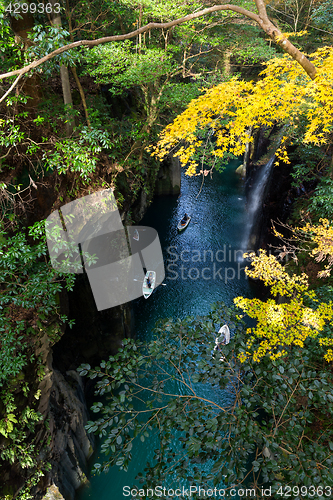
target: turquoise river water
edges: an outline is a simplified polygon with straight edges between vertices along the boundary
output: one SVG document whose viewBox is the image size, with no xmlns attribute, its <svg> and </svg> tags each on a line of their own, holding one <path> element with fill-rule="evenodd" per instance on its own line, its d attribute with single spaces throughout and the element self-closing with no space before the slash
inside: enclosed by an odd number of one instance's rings
<svg viewBox="0 0 333 500">
<path fill-rule="evenodd" d="M 164 282 L 167 286 L 159 286 L 148 300 L 141 298 L 134 301 L 135 334 L 141 340 L 150 338 L 153 333 L 154 325 L 159 318 L 183 318 L 189 315 L 204 315 L 210 311 L 210 306 L 213 302 L 222 301 L 231 304 L 234 297 L 241 295 L 248 296 L 252 295 L 251 285 L 244 274 L 240 248 L 246 232 L 248 220 L 242 183 L 234 172 L 240 162 L 231 162 L 223 173 L 214 172 L 212 179 L 207 175 L 201 194 L 196 199 L 202 181 L 201 177 L 189 178 L 182 176 L 181 197 L 159 197 L 152 203 L 140 225 L 154 227 L 158 232 L 163 251 L 166 274 Z M 121 500 L 132 497 L 124 495 L 124 487 L 136 484 L 135 476 L 143 470 L 147 460 L 151 460 L 155 444 L 152 438 L 133 447 L 133 460 L 127 472 L 121 471 L 116 467 L 109 470 L 108 474 L 89 477 L 90 483 L 78 492 L 76 500 Z M 218 398 L 220 403 L 226 402 L 230 395 L 222 392 L 216 394 L 216 388 L 205 387 L 206 395 L 213 399 Z M 177 234 L 177 224 L 186 211 L 193 218 L 183 233 Z M 103 459 L 97 451 L 92 458 L 92 464 Z"/>
</svg>

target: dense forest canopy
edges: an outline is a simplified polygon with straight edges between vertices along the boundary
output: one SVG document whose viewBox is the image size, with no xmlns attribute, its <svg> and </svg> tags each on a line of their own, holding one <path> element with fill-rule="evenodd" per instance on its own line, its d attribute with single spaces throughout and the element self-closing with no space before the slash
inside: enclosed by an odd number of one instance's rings
<svg viewBox="0 0 333 500">
<path fill-rule="evenodd" d="M 278 495 L 282 483 L 292 487 L 299 481 L 307 487 L 316 485 L 315 498 L 327 498 L 333 484 L 332 385 L 333 336 L 332 324 L 333 204 L 332 128 L 333 124 L 332 62 L 333 18 L 331 0 L 240 0 L 230 4 L 211 1 L 151 0 L 10 2 L 0 0 L 0 257 L 1 352 L 0 357 L 0 455 L 1 499 L 32 499 L 50 468 L 48 414 L 44 404 L 49 373 L 44 351 L 57 343 L 70 323 L 60 307 L 62 294 L 74 287 L 74 276 L 57 273 L 50 265 L 45 240 L 44 220 L 53 211 L 73 200 L 99 190 L 113 188 L 125 224 L 131 224 L 144 215 L 137 207 L 151 202 L 161 161 L 168 155 L 177 154 L 190 175 L 204 175 L 214 168 L 220 169 L 232 157 L 240 157 L 260 132 L 267 136 L 277 132 L 276 162 L 289 169 L 295 188 L 306 192 L 294 214 L 294 230 L 286 224 L 274 234 L 281 239 L 281 257 L 293 256 L 289 265 L 262 252 L 250 255 L 253 267 L 246 272 L 270 288 L 268 300 L 235 298 L 235 308 L 217 304 L 209 317 L 163 322 L 158 327 L 159 340 L 143 346 L 127 340 L 117 355 L 93 369 L 86 363 L 79 372 L 99 380 L 98 392 L 113 395 L 110 404 L 96 403 L 93 412 L 100 413 L 98 421 L 90 421 L 87 429 L 105 436 L 106 464 L 94 464 L 97 471 L 115 464 L 126 470 L 131 456 L 133 433 L 145 439 L 149 433 L 138 412 L 128 424 L 133 399 L 145 391 L 152 392 L 145 411 L 152 411 L 151 427 L 161 427 L 164 438 L 153 471 L 149 466 L 143 479 L 149 487 L 154 477 L 165 478 L 174 453 L 170 441 L 175 429 L 180 432 L 184 459 L 173 468 L 180 478 L 188 479 L 189 463 L 197 481 L 253 484 L 260 494 L 262 486 L 271 485 Z M 213 378 L 221 388 L 232 378 L 236 402 L 229 408 L 220 408 L 189 390 L 184 366 L 191 366 L 193 380 L 209 384 Z M 205 341 L 206 332 L 227 317 L 236 337 L 224 352 L 227 362 L 211 355 L 212 346 Z M 166 378 L 172 373 L 184 383 L 184 395 L 164 394 L 159 361 L 163 358 Z M 141 375 L 155 369 L 157 376 L 152 385 L 141 386 Z M 196 468 L 196 463 L 212 463 L 209 475 Z M 248 329 L 241 320 L 247 315 L 255 325 Z M 206 352 L 197 364 L 197 345 Z M 297 490 L 293 498 L 305 498 Z M 180 364 L 173 365 L 176 353 Z"/>
</svg>

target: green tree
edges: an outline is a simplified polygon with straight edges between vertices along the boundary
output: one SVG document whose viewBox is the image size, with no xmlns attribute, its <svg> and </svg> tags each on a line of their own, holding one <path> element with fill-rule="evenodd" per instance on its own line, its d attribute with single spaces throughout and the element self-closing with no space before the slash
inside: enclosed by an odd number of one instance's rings
<svg viewBox="0 0 333 500">
<path fill-rule="evenodd" d="M 30 489 L 36 485 L 49 466 L 45 461 L 40 459 L 40 449 L 47 443 L 35 441 L 35 434 L 44 424 L 44 416 L 37 411 L 41 392 L 38 387 L 45 374 L 45 362 L 39 356 L 39 349 L 43 338 L 46 343 L 54 344 L 62 336 L 62 326 L 68 319 L 61 314 L 59 306 L 59 294 L 63 286 L 70 290 L 73 285 L 73 275 L 62 276 L 56 273 L 46 260 L 47 250 L 44 231 L 40 227 L 45 223 L 39 223 L 30 229 L 30 238 L 34 236 L 37 240 L 33 246 L 27 242 L 27 238 L 23 233 L 10 236 L 1 230 L 0 235 L 1 272 L 0 277 L 0 339 L 1 343 L 0 358 L 0 432 L 1 438 L 0 461 L 0 475 L 3 479 L 8 474 L 12 478 L 11 471 L 18 471 L 14 480 L 16 498 L 26 500 L 32 497 Z M 2 481 L 0 488 L 1 499 L 5 497 L 6 486 Z M 48 432 L 44 432 L 45 440 Z"/>
<path fill-rule="evenodd" d="M 236 5 L 215 5 L 193 13 L 201 5 L 179 2 L 129 2 L 124 0 L 110 3 L 102 0 L 94 5 L 67 3 L 65 12 L 61 12 L 63 28 L 59 26 L 60 20 L 57 16 L 57 26 L 51 26 L 44 13 L 32 16 L 35 26 L 26 40 L 31 47 L 20 54 L 16 64 L 22 65 L 24 56 L 30 64 L 20 69 L 13 65 L 0 79 L 8 78 L 9 86 L 0 98 L 6 104 L 1 108 L 0 139 L 3 150 L 0 161 L 8 168 L 19 169 L 28 166 L 31 177 L 43 174 L 46 167 L 57 167 L 60 177 L 54 176 L 54 183 L 61 183 L 64 177 L 73 187 L 64 199 L 84 191 L 89 183 L 106 184 L 99 173 L 105 162 L 99 158 L 109 158 L 108 172 L 113 171 L 108 185 L 128 185 L 134 197 L 143 189 L 152 191 L 158 163 L 149 169 L 146 164 L 152 165 L 144 149 L 149 135 L 157 131 L 152 126 L 164 124 L 175 113 L 182 111 L 189 101 L 198 95 L 200 85 L 210 86 L 221 81 L 222 70 L 227 68 L 232 56 L 236 63 L 257 64 L 271 56 L 274 52 L 258 34 L 261 29 L 298 60 L 313 78 L 315 67 L 275 29 L 267 17 L 262 0 Z M 111 120 L 106 117 L 97 98 L 90 96 L 87 104 L 79 75 L 86 66 L 98 81 L 113 85 L 111 91 L 117 94 L 131 90 L 135 98 L 135 112 L 124 120 Z M 71 67 L 79 90 L 85 113 L 84 119 L 94 136 L 105 134 L 106 140 L 99 143 L 101 148 L 97 155 L 83 138 L 87 136 L 77 105 L 71 106 L 67 76 L 63 78 L 63 83 L 67 82 L 66 104 L 62 107 L 60 96 L 47 90 L 51 75 L 57 75 L 60 66 L 64 72 L 66 67 Z M 45 110 L 29 105 L 31 96 L 25 92 L 26 75 L 32 72 L 41 79 L 44 96 L 40 103 Z M 5 37 L 3 48 L 7 54 L 11 53 L 13 38 L 9 29 L 9 14 L 6 2 L 1 2 L 2 24 Z M 258 28 L 247 25 L 246 33 L 251 30 L 251 41 L 247 40 L 241 29 L 234 29 L 231 39 L 224 26 L 239 26 L 244 15 L 248 23 L 257 24 Z M 77 127 L 69 141 L 64 138 L 64 130 L 75 118 Z M 3 185 L 1 193 L 6 205 L 7 200 L 16 201 L 8 189 Z M 24 83 L 14 97 L 11 93 L 20 83 Z M 85 45 L 90 49 L 82 53 L 77 49 Z M 185 78 L 191 78 L 192 82 L 181 85 Z M 20 158 L 18 163 L 13 157 L 18 153 Z M 113 64 L 107 64 L 106 55 Z M 84 34 L 88 39 L 79 39 Z"/>
<path fill-rule="evenodd" d="M 235 484 L 255 489 L 257 498 L 264 498 L 261 487 L 271 485 L 273 495 L 298 484 L 323 488 L 333 487 L 333 434 L 330 423 L 333 411 L 333 390 L 329 382 L 329 373 L 322 363 L 324 348 L 313 346 L 313 339 L 306 339 L 304 347 L 290 346 L 287 358 L 272 360 L 266 355 L 259 364 L 250 359 L 241 364 L 236 360 L 246 348 L 247 336 L 245 325 L 235 309 L 218 302 L 208 316 L 174 321 L 170 319 L 161 322 L 156 329 L 156 336 L 145 345 L 128 339 L 117 354 L 95 368 L 83 364 L 79 369 L 80 373 L 96 380 L 96 394 L 104 398 L 91 407 L 98 419 L 87 423 L 88 430 L 97 434 L 103 439 L 102 449 L 106 457 L 105 462 L 94 464 L 94 471 L 98 473 L 114 465 L 126 470 L 132 455 L 132 448 L 153 435 L 158 443 L 154 459 L 137 478 L 142 489 L 158 484 L 171 487 L 195 484 L 212 488 L 224 485 L 228 491 Z M 214 350 L 214 334 L 222 323 L 229 324 L 232 334 L 231 342 Z M 208 400 L 206 385 L 229 392 L 229 403 L 222 407 L 220 403 L 221 395 L 215 400 Z M 293 491 L 295 498 L 301 498 L 301 489 Z M 182 389 L 175 391 L 171 381 L 176 382 Z M 324 498 L 324 492 L 317 497 Z"/>
<path fill-rule="evenodd" d="M 20 69 L 7 72 L 0 75 L 0 80 L 18 75 L 16 79 L 10 88 L 11 92 L 21 77 L 25 74 L 56 56 L 70 49 L 84 46 L 93 47 L 104 43 L 111 42 L 120 41 L 133 38 L 149 31 L 155 28 L 164 29 L 168 29 L 188 21 L 192 21 L 203 16 L 220 11 L 229 11 L 237 13 L 246 17 L 257 23 L 264 32 L 286 52 L 299 63 L 306 73 L 313 79 L 316 74 L 316 69 L 312 62 L 285 37 L 281 32 L 270 20 L 267 14 L 265 4 L 263 0 L 255 0 L 249 4 L 249 10 L 241 6 L 229 4 L 212 6 L 205 9 L 168 22 L 160 23 L 152 22 L 133 31 L 122 35 L 109 36 L 93 40 L 80 40 L 66 45 L 49 53 L 43 57 Z M 0 102 L 5 98 L 2 97 Z"/>
</svg>

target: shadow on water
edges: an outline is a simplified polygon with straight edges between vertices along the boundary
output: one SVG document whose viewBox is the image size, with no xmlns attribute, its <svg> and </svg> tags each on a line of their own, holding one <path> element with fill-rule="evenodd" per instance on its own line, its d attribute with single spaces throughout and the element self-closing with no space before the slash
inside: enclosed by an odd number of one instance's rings
<svg viewBox="0 0 333 500">
<path fill-rule="evenodd" d="M 208 313 L 213 302 L 220 301 L 230 304 L 235 296 L 253 296 L 252 284 L 245 278 L 244 269 L 245 265 L 241 258 L 241 244 L 247 229 L 247 217 L 243 187 L 235 171 L 239 162 L 231 162 L 223 173 L 214 172 L 212 179 L 206 177 L 203 190 L 196 200 L 201 184 L 201 178 L 188 178 L 183 175 L 181 195 L 178 199 L 174 197 L 161 197 L 156 199 L 148 210 L 140 225 L 153 227 L 158 231 L 163 251 L 166 275 L 164 282 L 167 286 L 159 286 L 148 300 L 141 298 L 134 301 L 135 335 L 141 340 L 150 339 L 154 333 L 154 326 L 159 318 L 184 318 L 190 315 L 204 315 Z M 144 468 L 147 461 L 152 462 L 154 449 L 158 446 L 158 438 L 151 437 L 143 443 L 139 443 L 133 447 L 133 459 L 127 473 L 115 468 L 110 469 L 109 473 L 90 478 L 90 486 L 82 489 L 77 495 L 76 500 L 119 500 L 130 497 L 124 496 L 123 488 L 137 483 L 135 478 Z M 225 391 L 218 391 L 211 387 L 205 386 L 206 396 L 218 400 L 222 406 L 230 403 L 230 394 Z M 190 224 L 183 233 L 178 233 L 176 226 L 186 211 L 192 218 Z M 92 464 L 103 458 L 98 451 L 92 459 Z"/>
</svg>

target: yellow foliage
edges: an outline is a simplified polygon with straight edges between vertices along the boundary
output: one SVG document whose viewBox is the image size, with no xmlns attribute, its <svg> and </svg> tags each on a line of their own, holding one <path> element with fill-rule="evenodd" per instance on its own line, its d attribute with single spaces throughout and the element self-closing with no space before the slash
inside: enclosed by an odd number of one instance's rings
<svg viewBox="0 0 333 500">
<path fill-rule="evenodd" d="M 331 349 L 329 349 L 324 357 L 325 357 L 326 361 L 331 362 L 329 361 L 333 361 L 333 350 Z"/>
<path fill-rule="evenodd" d="M 256 326 L 247 330 L 249 338 L 246 346 L 246 350 L 239 355 L 239 360 L 243 362 L 250 357 L 257 363 L 267 354 L 272 359 L 276 359 L 287 354 L 287 349 L 291 346 L 303 347 L 306 338 L 316 338 L 323 330 L 327 322 L 333 318 L 333 303 L 319 303 L 315 309 L 304 304 L 306 297 L 313 298 L 313 292 L 308 291 L 308 278 L 304 273 L 300 276 L 294 275 L 289 275 L 273 255 L 268 255 L 261 249 L 258 256 L 253 253 L 244 255 L 251 258 L 252 269 L 246 268 L 246 274 L 253 278 L 258 278 L 271 287 L 272 296 L 278 295 L 286 298 L 282 303 L 278 303 L 273 299 L 268 299 L 265 303 L 259 299 L 250 299 L 239 297 L 234 299 L 235 304 L 239 307 L 250 317 L 256 319 Z M 333 346 L 333 339 L 319 338 L 319 344 L 323 346 Z M 323 357 L 328 361 L 332 361 L 333 357 L 330 348 Z"/>
<path fill-rule="evenodd" d="M 317 262 L 322 262 L 327 258 L 328 262 L 324 270 L 318 273 L 318 277 L 322 278 L 330 276 L 332 264 L 333 264 L 333 228 L 330 223 L 327 219 L 319 219 L 319 226 L 314 226 L 308 223 L 303 227 L 298 229 L 305 233 L 310 234 L 312 241 L 316 243 L 316 247 L 311 252 Z"/>
<path fill-rule="evenodd" d="M 247 275 L 252 278 L 262 280 L 266 286 L 271 286 L 271 292 L 273 296 L 281 295 L 282 296 L 291 296 L 295 294 L 300 295 L 308 289 L 308 278 L 306 274 L 302 272 L 301 276 L 294 275 L 290 276 L 285 270 L 284 266 L 282 266 L 274 255 L 267 255 L 264 250 L 260 249 L 258 256 L 254 252 L 244 254 L 244 258 L 251 258 L 252 269 L 246 268 L 245 270 Z"/>
<path fill-rule="evenodd" d="M 216 146 L 213 155 L 221 158 L 228 151 L 238 156 L 244 153 L 246 145 L 249 141 L 248 130 L 250 126 L 254 129 L 262 125 L 271 126 L 275 123 L 288 124 L 288 139 L 289 141 L 293 136 L 302 137 L 304 143 L 319 145 L 326 143 L 333 121 L 333 47 L 323 47 L 310 56 L 317 69 L 316 80 L 310 80 L 300 65 L 288 55 L 270 60 L 261 75 L 262 79 L 257 82 L 246 82 L 234 78 L 213 88 L 207 89 L 203 95 L 191 101 L 187 109 L 165 128 L 156 147 L 152 148 L 152 155 L 161 159 L 171 150 L 181 144 L 181 148 L 177 153 L 183 166 L 191 162 L 187 174 L 191 175 L 195 173 L 196 163 L 192 157 L 202 144 L 199 133 L 203 134 L 208 130 L 214 131 Z M 278 160 L 289 162 L 285 147 L 287 138 L 284 138 L 277 153 Z"/>
<path fill-rule="evenodd" d="M 280 41 L 284 39 L 285 38 L 287 39 L 291 37 L 300 37 L 304 36 L 308 34 L 308 31 L 306 30 L 301 30 L 303 31 L 293 32 L 286 32 L 276 37 L 275 41 Z"/>
<path fill-rule="evenodd" d="M 286 150 L 287 140 L 288 138 L 285 136 L 283 136 L 280 142 L 280 146 L 277 149 L 275 153 L 276 160 L 275 162 L 276 166 L 279 162 L 279 160 L 287 164 L 290 164 L 290 159 L 289 161 L 288 155 Z"/>
</svg>

